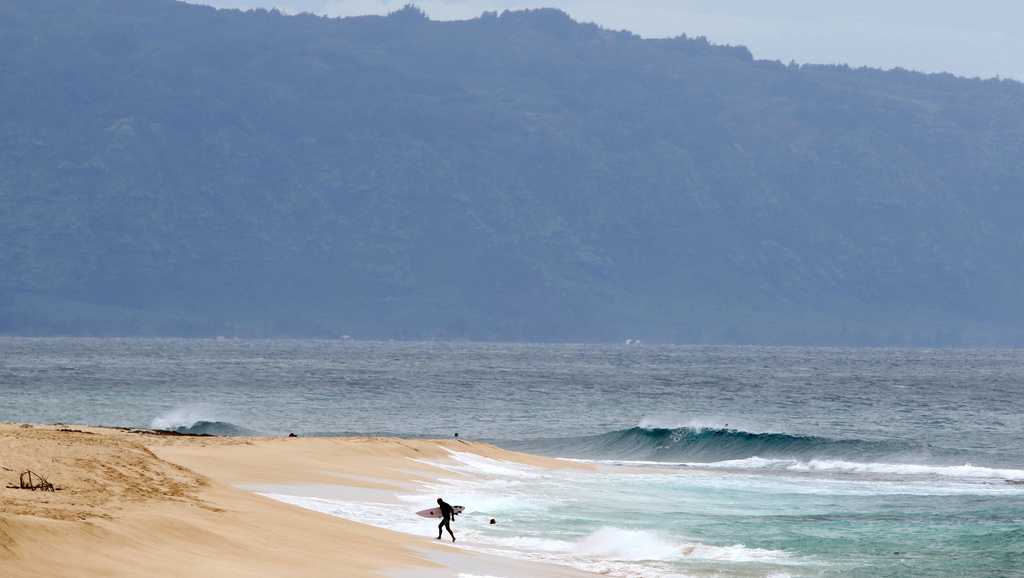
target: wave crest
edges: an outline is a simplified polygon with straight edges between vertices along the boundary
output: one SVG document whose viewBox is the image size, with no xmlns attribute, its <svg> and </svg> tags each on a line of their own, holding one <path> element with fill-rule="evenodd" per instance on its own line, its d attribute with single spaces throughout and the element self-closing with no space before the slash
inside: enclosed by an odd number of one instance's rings
<svg viewBox="0 0 1024 578">
<path fill-rule="evenodd" d="M 896 440 L 886 441 L 843 439 L 784 433 L 758 433 L 735 429 L 707 427 L 647 428 L 639 426 L 598 435 L 555 439 L 529 440 L 505 445 L 512 449 L 551 455 L 562 458 L 641 465 L 660 464 L 716 469 L 880 477 L 905 477 L 954 478 L 964 480 L 983 480 L 1000 479 L 1018 483 L 1024 481 L 1024 469 L 1020 469 L 1019 462 L 995 455 L 944 448 Z"/>
<path fill-rule="evenodd" d="M 927 448 L 914 448 L 902 443 L 851 439 L 833 439 L 824 437 L 781 433 L 757 433 L 731 428 L 700 427 L 660 428 L 635 427 L 593 436 L 519 442 L 516 449 L 553 454 L 564 457 L 600 459 L 620 459 L 679 462 L 716 462 L 757 457 L 772 458 L 876 458 L 911 451 L 927 451 Z"/>
<path fill-rule="evenodd" d="M 251 431 L 236 425 L 229 422 L 217 421 L 208 421 L 200 420 L 188 426 L 179 426 L 170 430 L 178 433 L 191 435 L 230 436 L 240 436 L 253 435 Z"/>
<path fill-rule="evenodd" d="M 179 407 L 162 414 L 151 421 L 150 427 L 161 430 L 190 435 L 235 436 L 254 435 L 252 431 L 227 421 L 219 420 L 214 417 L 217 412 L 210 405 L 198 404 Z"/>
</svg>

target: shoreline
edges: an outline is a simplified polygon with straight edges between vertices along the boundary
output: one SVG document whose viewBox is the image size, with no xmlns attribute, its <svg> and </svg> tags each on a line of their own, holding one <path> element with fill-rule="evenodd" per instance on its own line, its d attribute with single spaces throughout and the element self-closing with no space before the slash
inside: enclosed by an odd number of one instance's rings
<svg viewBox="0 0 1024 578">
<path fill-rule="evenodd" d="M 761 458 L 681 468 L 665 462 L 629 463 L 540 457 L 469 440 L 383 437 L 229 437 L 173 435 L 143 429 L 0 423 L 0 562 L 5 578 L 58 575 L 74 578 L 148 576 L 163 578 L 209 573 L 217 576 L 453 578 L 583 578 L 597 574 L 622 576 L 727 575 L 750 577 L 811 575 L 834 562 L 801 543 L 780 541 L 761 520 L 796 515 L 799 529 L 828 533 L 830 521 L 819 519 L 822 508 L 838 521 L 865 507 L 884 516 L 872 524 L 888 524 L 889 512 L 908 496 L 939 508 L 949 504 L 968 512 L 998 504 L 1024 508 L 1019 484 L 991 476 L 1009 473 L 963 466 L 920 472 L 922 465 L 827 462 L 786 469 Z M 458 543 L 436 542 L 437 521 L 414 516 L 439 496 L 468 510 L 453 524 Z M 7 488 L 24 468 L 44 476 L 57 487 L 55 492 L 34 492 Z M 875 552 L 875 567 L 909 559 L 927 570 L 942 566 L 938 560 L 885 553 L 867 540 L 857 552 Z M 672 513 L 668 523 L 650 521 Z M 986 558 L 971 563 L 988 568 Z M 1011 472 L 1024 481 L 1024 469 Z M 707 532 L 707 521 L 720 526 Z"/>
<path fill-rule="evenodd" d="M 76 577 L 141 575 L 167 577 L 210 573 L 217 576 L 381 576 L 399 578 L 415 576 L 530 576 L 568 578 L 593 575 L 565 567 L 523 561 L 435 543 L 429 535 L 421 537 L 375 527 L 280 502 L 257 494 L 252 487 L 317 485 L 341 492 L 362 491 L 392 492 L 409 487 L 416 480 L 456 475 L 423 462 L 446 459 L 450 449 L 539 468 L 580 468 L 562 461 L 503 450 L 488 444 L 467 441 L 390 438 L 242 438 L 166 435 L 144 430 L 84 426 L 0 423 L 0 563 L 10 578 L 49 575 Z M 24 469 L 42 474 L 59 489 L 54 493 L 7 488 Z"/>
</svg>

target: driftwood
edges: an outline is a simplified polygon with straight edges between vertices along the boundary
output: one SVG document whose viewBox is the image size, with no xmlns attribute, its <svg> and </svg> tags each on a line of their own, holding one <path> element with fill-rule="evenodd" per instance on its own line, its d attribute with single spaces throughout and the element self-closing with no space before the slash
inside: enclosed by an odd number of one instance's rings
<svg viewBox="0 0 1024 578">
<path fill-rule="evenodd" d="M 36 491 L 44 491 L 53 492 L 58 489 L 44 477 L 30 470 L 26 470 L 19 475 L 19 485 L 16 486 L 12 484 L 6 487 L 13 489 L 20 489 Z"/>
</svg>

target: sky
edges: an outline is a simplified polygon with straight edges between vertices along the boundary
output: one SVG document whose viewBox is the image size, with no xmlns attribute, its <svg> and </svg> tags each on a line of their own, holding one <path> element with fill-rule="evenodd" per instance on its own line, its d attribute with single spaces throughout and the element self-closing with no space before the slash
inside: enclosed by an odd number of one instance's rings
<svg viewBox="0 0 1024 578">
<path fill-rule="evenodd" d="M 606 28 L 629 30 L 644 37 L 705 36 L 714 43 L 745 45 L 759 58 L 806 63 L 846 63 L 852 66 L 899 67 L 930 72 L 950 72 L 965 76 L 1024 78 L 1024 0 L 859 0 L 855 2 L 836 0 L 418 0 L 413 2 L 434 19 L 470 19 L 485 11 L 539 7 L 559 7 L 578 20 L 596 23 Z M 191 0 L 197 2 L 231 8 L 275 7 L 286 13 L 308 12 L 336 16 L 388 13 L 398 9 L 411 0 Z"/>
</svg>

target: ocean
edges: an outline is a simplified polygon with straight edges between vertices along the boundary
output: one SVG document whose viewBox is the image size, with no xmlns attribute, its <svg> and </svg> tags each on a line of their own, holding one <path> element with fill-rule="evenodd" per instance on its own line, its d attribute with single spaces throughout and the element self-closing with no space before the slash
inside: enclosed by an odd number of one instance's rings
<svg viewBox="0 0 1024 578">
<path fill-rule="evenodd" d="M 456 527 L 464 546 L 507 556 L 562 564 L 615 576 L 1024 576 L 1024 350 L 879 349 L 436 343 L 379 343 L 293 340 L 59 339 L 0 338 L 0 421 L 158 427 L 198 433 L 337 436 L 363 434 L 454 437 L 488 441 L 502 447 L 595 464 L 596 471 L 551 471 L 457 452 L 438 466 L 464 475 L 428 482 L 394 502 L 330 500 L 291 494 L 274 498 L 401 531 L 423 533 L 423 522 L 406 515 L 441 494 L 468 508 Z"/>
</svg>

